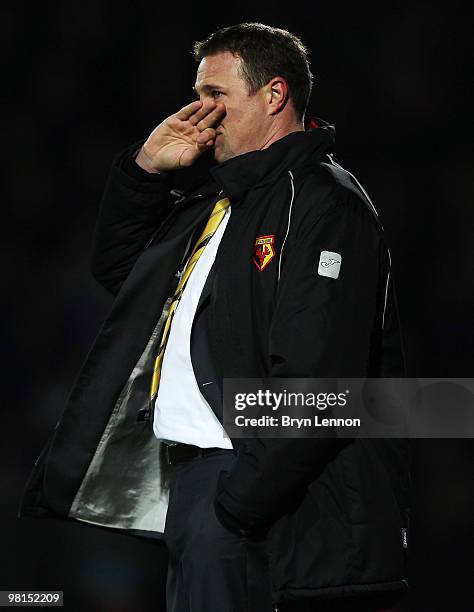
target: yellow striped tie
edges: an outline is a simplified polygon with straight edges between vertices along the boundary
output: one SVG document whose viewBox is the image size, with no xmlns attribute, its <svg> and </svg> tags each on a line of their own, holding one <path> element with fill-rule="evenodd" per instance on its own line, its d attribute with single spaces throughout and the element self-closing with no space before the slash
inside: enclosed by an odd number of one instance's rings
<svg viewBox="0 0 474 612">
<path fill-rule="evenodd" d="M 169 335 L 171 325 L 176 309 L 190 276 L 205 248 L 216 231 L 224 217 L 230 202 L 228 198 L 223 198 L 216 203 L 204 229 L 196 243 L 187 263 L 184 271 L 177 286 L 171 303 L 166 321 L 164 326 L 157 356 L 155 361 L 152 379 L 150 398 L 150 403 L 151 421 L 153 418 L 153 404 L 157 396 L 160 379 L 162 363 Z"/>
</svg>

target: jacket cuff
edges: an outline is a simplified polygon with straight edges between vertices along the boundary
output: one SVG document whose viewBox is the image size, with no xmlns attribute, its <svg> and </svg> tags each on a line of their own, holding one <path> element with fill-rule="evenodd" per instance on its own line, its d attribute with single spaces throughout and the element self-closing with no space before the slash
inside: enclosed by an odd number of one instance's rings
<svg viewBox="0 0 474 612">
<path fill-rule="evenodd" d="M 143 142 L 139 142 L 132 145 L 123 150 L 116 156 L 112 165 L 112 170 L 115 174 L 116 179 L 121 184 L 132 191 L 145 194 L 167 194 L 173 186 L 173 174 L 168 172 L 161 172 L 158 174 L 152 174 L 147 172 L 136 164 L 134 157 L 141 146 Z"/>
<path fill-rule="evenodd" d="M 241 535 L 248 537 L 251 531 L 252 530 L 243 528 L 240 522 L 231 514 L 227 511 L 216 498 L 214 501 L 214 507 L 215 513 L 219 522 L 228 530 L 236 534 Z"/>
<path fill-rule="evenodd" d="M 160 182 L 170 177 L 170 173 L 168 172 L 149 173 L 138 165 L 135 160 L 140 148 L 140 147 L 127 151 L 127 154 L 123 157 L 121 166 L 123 171 L 130 177 L 140 181 Z"/>
<path fill-rule="evenodd" d="M 219 475 L 218 479 L 214 504 L 215 513 L 219 521 L 225 528 L 234 533 L 254 539 L 259 539 L 264 538 L 271 524 L 271 522 L 260 519 L 244 517 L 239 513 L 239 507 L 235 504 L 231 504 L 231 499 L 226 490 L 224 481 L 228 471 L 222 471 Z"/>
</svg>

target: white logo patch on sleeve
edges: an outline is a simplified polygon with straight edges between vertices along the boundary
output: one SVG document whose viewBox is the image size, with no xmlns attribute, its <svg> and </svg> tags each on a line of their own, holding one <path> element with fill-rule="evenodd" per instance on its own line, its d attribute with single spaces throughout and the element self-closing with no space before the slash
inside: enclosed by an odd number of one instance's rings
<svg viewBox="0 0 474 612">
<path fill-rule="evenodd" d="M 326 251 L 322 251 L 320 257 L 318 269 L 318 273 L 319 275 L 336 279 L 338 278 L 340 270 L 342 258 L 341 255 L 335 252 Z"/>
</svg>

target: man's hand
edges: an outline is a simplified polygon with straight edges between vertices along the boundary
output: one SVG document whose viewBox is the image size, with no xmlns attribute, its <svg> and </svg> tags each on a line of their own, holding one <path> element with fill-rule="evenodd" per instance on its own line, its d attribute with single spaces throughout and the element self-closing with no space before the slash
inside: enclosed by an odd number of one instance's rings
<svg viewBox="0 0 474 612">
<path fill-rule="evenodd" d="M 150 173 L 156 173 L 162 171 L 168 171 L 192 165 L 200 155 L 214 145 L 216 134 L 215 127 L 226 113 L 224 104 L 211 101 L 202 102 L 197 100 L 184 107 L 180 111 L 164 120 L 151 134 L 136 157 L 137 164 Z"/>
</svg>

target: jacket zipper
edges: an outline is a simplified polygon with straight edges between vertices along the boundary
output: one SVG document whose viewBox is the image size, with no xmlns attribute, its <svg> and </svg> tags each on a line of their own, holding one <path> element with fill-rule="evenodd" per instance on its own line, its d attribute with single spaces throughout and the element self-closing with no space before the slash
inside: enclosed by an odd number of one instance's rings
<svg viewBox="0 0 474 612">
<path fill-rule="evenodd" d="M 172 302 L 176 298 L 175 294 L 176 288 L 187 264 L 187 256 L 190 250 L 191 244 L 191 235 L 178 269 L 174 276 L 174 282 L 171 289 L 171 294 L 167 299 L 164 306 L 157 325 L 158 331 L 157 336 L 161 337 L 162 330 L 167 319 Z M 154 403 L 151 402 L 151 398 L 149 398 L 148 409 L 145 408 L 145 413 L 148 416 L 144 419 L 149 421 L 149 426 L 153 432 L 154 414 Z M 156 357 L 154 354 L 153 359 L 153 366 Z"/>
<path fill-rule="evenodd" d="M 157 336 L 160 336 L 165 322 L 167 318 L 176 287 L 186 263 L 186 256 L 190 246 L 188 242 L 186 250 L 174 279 L 175 281 L 172 287 L 171 294 L 166 300 L 161 313 L 157 326 Z M 142 254 L 158 235 L 160 231 L 164 226 L 183 205 L 204 198 L 204 194 L 197 194 L 188 198 L 183 198 L 180 202 L 179 200 L 175 203 L 173 208 L 163 220 L 142 249 Z M 137 422 L 142 421 L 148 422 L 149 427 L 153 432 L 154 412 L 154 406 L 149 398 L 147 406 L 139 410 L 137 414 Z M 153 363 L 154 366 L 154 358 Z"/>
</svg>

